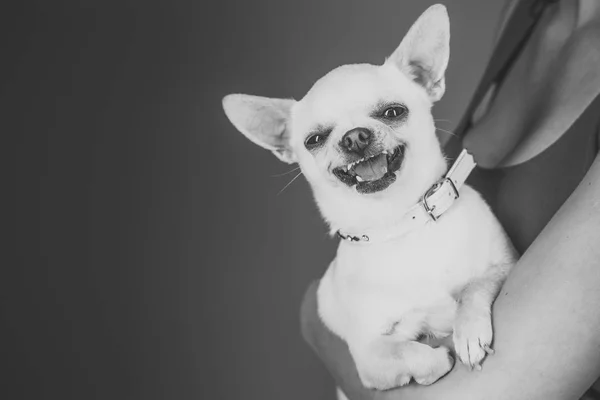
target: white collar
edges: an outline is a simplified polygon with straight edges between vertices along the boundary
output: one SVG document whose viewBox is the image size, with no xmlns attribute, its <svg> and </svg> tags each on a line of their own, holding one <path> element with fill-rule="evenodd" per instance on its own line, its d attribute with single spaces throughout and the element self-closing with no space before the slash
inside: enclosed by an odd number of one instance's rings
<svg viewBox="0 0 600 400">
<path fill-rule="evenodd" d="M 460 190 L 476 164 L 472 156 L 464 149 L 459 155 L 446 175 L 427 190 L 418 203 L 409 209 L 399 222 L 390 228 L 363 232 L 361 235 L 342 234 L 338 229 L 337 235 L 341 238 L 350 242 L 364 243 L 381 242 L 400 236 L 412 230 L 431 222 L 437 221 L 454 203 L 460 196 Z"/>
</svg>

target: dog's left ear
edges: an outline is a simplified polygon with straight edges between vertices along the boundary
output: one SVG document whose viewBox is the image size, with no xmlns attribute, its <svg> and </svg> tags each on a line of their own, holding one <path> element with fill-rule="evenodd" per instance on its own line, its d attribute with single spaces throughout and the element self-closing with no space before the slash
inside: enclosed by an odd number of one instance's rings
<svg viewBox="0 0 600 400">
<path fill-rule="evenodd" d="M 437 101 L 443 96 L 445 89 L 444 75 L 449 59 L 449 43 L 450 35 L 448 14 L 445 6 L 438 4 L 428 8 L 411 27 L 399 46 L 387 60 L 386 64 L 394 64 L 424 88 L 433 102 Z"/>
</svg>

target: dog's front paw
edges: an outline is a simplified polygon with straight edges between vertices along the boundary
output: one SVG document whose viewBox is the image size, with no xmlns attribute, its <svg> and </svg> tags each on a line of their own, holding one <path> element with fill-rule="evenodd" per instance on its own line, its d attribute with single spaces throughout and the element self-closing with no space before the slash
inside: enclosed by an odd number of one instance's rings
<svg viewBox="0 0 600 400">
<path fill-rule="evenodd" d="M 408 352 L 404 353 L 399 356 L 392 357 L 369 364 L 358 366 L 359 375 L 363 384 L 367 388 L 382 390 L 386 390 L 406 385 L 413 379 L 419 384 L 424 385 L 428 385 L 432 384 L 448 373 L 453 368 L 454 360 L 450 354 L 448 349 L 444 347 L 434 348 L 420 344 Z"/>
<path fill-rule="evenodd" d="M 409 383 L 412 377 L 406 370 L 401 372 L 392 372 L 394 368 L 390 365 L 388 368 L 361 370 L 359 368 L 359 377 L 364 387 L 368 389 L 387 390 L 406 385 Z"/>
<path fill-rule="evenodd" d="M 421 385 L 431 385 L 449 372 L 452 368 L 454 364 L 454 360 L 446 347 L 440 347 L 436 348 L 432 348 L 432 359 L 436 361 L 421 366 L 418 368 L 414 368 L 413 377 L 416 382 Z"/>
<path fill-rule="evenodd" d="M 481 370 L 481 363 L 487 354 L 493 354 L 493 350 L 490 348 L 493 336 L 491 317 L 490 313 L 485 311 L 477 312 L 463 312 L 458 314 L 454 324 L 453 340 L 456 354 L 463 364 L 471 368 Z"/>
</svg>

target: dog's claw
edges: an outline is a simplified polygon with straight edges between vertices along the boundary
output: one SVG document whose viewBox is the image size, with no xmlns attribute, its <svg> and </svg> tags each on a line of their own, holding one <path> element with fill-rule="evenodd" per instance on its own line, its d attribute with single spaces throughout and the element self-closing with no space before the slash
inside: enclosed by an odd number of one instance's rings
<svg viewBox="0 0 600 400">
<path fill-rule="evenodd" d="M 478 366 L 486 356 L 494 353 L 489 344 L 492 342 L 493 334 L 490 315 L 486 312 L 476 313 L 470 312 L 459 315 L 455 321 L 453 337 L 456 352 L 460 359 L 471 371 L 474 369 L 479 370 Z"/>
<path fill-rule="evenodd" d="M 482 370 L 482 368 L 481 364 L 477 364 L 474 366 L 475 370 L 480 371 Z"/>
</svg>

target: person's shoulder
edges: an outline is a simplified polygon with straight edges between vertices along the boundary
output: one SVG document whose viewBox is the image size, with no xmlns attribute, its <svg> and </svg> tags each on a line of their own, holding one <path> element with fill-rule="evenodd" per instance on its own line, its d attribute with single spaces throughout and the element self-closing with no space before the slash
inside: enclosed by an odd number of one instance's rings
<svg viewBox="0 0 600 400">
<path fill-rule="evenodd" d="M 579 25 L 571 42 L 570 53 L 579 55 L 583 62 L 580 63 L 581 74 L 576 74 L 593 86 L 600 86 L 600 2 L 596 0 L 580 0 L 579 19 Z M 597 147 L 600 153 L 600 123 L 596 129 Z"/>
<path fill-rule="evenodd" d="M 600 3 L 596 0 L 579 0 L 578 9 L 578 25 L 581 26 L 598 24 L 600 21 Z"/>
<path fill-rule="evenodd" d="M 571 41 L 571 45 L 578 48 L 591 56 L 593 61 L 600 62 L 600 2 L 597 0 L 579 0 L 578 3 L 576 22 L 576 27 Z"/>
<path fill-rule="evenodd" d="M 593 52 L 591 55 L 593 56 L 600 57 L 600 2 L 598 2 L 599 9 L 598 10 L 598 16 L 593 19 L 587 20 L 580 24 L 576 32 L 576 40 L 575 42 L 582 46 L 586 46 L 589 50 Z"/>
<path fill-rule="evenodd" d="M 578 34 L 577 46 L 580 46 L 582 52 L 587 53 L 590 58 L 590 63 L 596 65 L 596 72 L 600 74 L 600 50 L 600 2 L 597 0 L 580 0 L 579 15 L 579 22 L 580 28 Z M 600 155 L 600 123 L 596 131 L 597 145 L 597 149 Z"/>
</svg>

